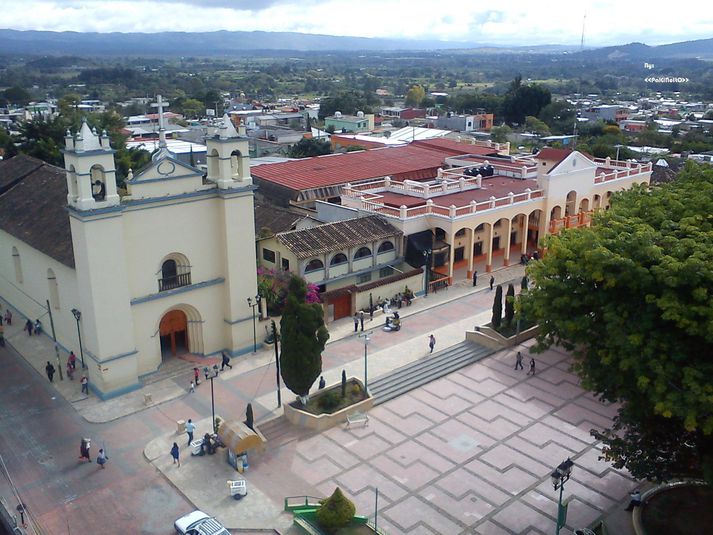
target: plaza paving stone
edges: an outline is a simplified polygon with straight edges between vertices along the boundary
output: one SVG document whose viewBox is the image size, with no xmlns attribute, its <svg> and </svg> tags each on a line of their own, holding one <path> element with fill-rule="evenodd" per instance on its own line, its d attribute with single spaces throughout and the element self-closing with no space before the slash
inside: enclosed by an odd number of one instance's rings
<svg viewBox="0 0 713 535">
<path fill-rule="evenodd" d="M 373 518 L 375 490 L 379 489 L 379 525 L 389 533 L 475 534 L 550 534 L 554 528 L 558 493 L 552 489 L 549 474 L 556 465 L 570 456 L 575 464 L 572 477 L 565 485 L 564 497 L 570 499 L 567 529 L 582 528 L 620 506 L 636 483 L 626 472 L 598 459 L 601 447 L 589 433 L 591 428 L 607 424 L 617 407 L 604 404 L 578 386 L 576 376 L 569 372 L 567 356 L 555 349 L 536 356 L 538 371 L 534 377 L 513 368 L 517 349 L 529 360 L 528 347 L 520 346 L 465 368 L 370 410 L 369 426 L 350 429 L 340 426 L 299 441 L 294 447 L 277 450 L 273 456 L 292 455 L 291 469 L 281 477 L 304 481 L 305 488 L 315 488 L 326 496 L 338 485 L 357 505 L 359 513 Z M 295 488 L 298 481 L 290 481 L 290 488 Z"/>
</svg>

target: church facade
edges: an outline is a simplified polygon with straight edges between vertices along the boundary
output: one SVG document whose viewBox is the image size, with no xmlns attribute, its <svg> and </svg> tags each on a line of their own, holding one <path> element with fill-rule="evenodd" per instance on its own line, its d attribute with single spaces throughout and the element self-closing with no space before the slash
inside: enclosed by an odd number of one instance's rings
<svg viewBox="0 0 713 535">
<path fill-rule="evenodd" d="M 182 351 L 209 356 L 225 351 L 235 356 L 253 349 L 253 310 L 247 302 L 257 295 L 252 180 L 249 172 L 248 139 L 238 133 L 226 115 L 217 133 L 207 139 L 208 174 L 179 161 L 167 150 L 162 129 L 160 147 L 149 165 L 127 178 L 125 192 L 117 189 L 113 151 L 106 133 L 93 132 L 85 122 L 78 134 L 65 137 L 64 196 L 60 213 L 55 205 L 61 201 L 56 193 L 47 208 L 56 220 L 42 222 L 44 212 L 25 225 L 44 225 L 28 233 L 11 221 L 0 221 L 0 293 L 5 300 L 29 318 L 46 317 L 45 303 L 49 304 L 59 344 L 79 355 L 79 334 L 93 392 L 105 399 L 141 387 L 140 377 L 159 370 L 163 360 Z M 20 181 L 0 196 L 19 195 L 24 186 L 35 197 L 37 185 Z M 53 192 L 59 189 L 57 168 L 45 169 L 38 181 L 53 182 Z M 71 249 L 58 247 L 44 233 L 62 231 L 49 228 L 50 223 L 64 229 L 56 241 L 71 242 Z M 49 331 L 49 321 L 42 319 L 45 329 Z"/>
</svg>

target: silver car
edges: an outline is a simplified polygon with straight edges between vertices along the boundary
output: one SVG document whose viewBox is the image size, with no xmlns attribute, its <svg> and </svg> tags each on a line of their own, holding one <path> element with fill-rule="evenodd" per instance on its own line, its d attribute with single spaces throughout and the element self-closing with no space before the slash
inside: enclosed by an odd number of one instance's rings
<svg viewBox="0 0 713 535">
<path fill-rule="evenodd" d="M 180 518 L 174 522 L 174 526 L 177 532 L 182 535 L 230 535 L 227 529 L 214 518 L 199 510 L 197 510 Z"/>
</svg>

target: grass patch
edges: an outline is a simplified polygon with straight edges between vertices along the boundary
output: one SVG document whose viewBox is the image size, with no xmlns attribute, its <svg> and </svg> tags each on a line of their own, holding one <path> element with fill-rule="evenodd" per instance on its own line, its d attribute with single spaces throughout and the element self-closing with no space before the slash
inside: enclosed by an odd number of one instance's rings
<svg viewBox="0 0 713 535">
<path fill-rule="evenodd" d="M 311 396 L 306 406 L 303 405 L 298 401 L 291 402 L 291 406 L 295 408 L 315 415 L 326 414 L 332 414 L 366 399 L 366 395 L 361 384 L 354 379 L 347 381 L 346 388 L 346 396 L 342 398 L 341 391 L 341 383 L 320 391 L 316 394 Z"/>
</svg>

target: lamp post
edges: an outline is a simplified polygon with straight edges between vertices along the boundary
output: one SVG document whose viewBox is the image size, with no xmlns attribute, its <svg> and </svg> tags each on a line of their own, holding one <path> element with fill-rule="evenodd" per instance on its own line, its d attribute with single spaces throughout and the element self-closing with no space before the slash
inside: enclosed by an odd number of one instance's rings
<svg viewBox="0 0 713 535">
<path fill-rule="evenodd" d="M 370 341 L 370 335 L 374 333 L 372 332 L 358 334 L 358 337 L 364 339 L 364 389 L 367 393 L 368 385 L 368 344 Z"/>
<path fill-rule="evenodd" d="M 212 417 L 212 421 L 213 433 L 216 434 L 217 432 L 215 421 L 215 412 L 214 393 L 214 389 L 213 382 L 214 378 L 218 376 L 219 370 L 217 364 L 212 366 L 212 376 L 210 373 L 211 370 L 207 366 L 202 369 L 204 373 L 206 381 L 210 379 L 211 389 L 211 401 Z"/>
<path fill-rule="evenodd" d="M 79 342 L 80 356 L 82 364 L 82 369 L 87 369 L 84 361 L 82 340 L 80 326 L 81 313 L 78 309 L 74 308 L 71 311 L 76 321 L 77 325 L 78 338 Z"/>
<path fill-rule="evenodd" d="M 280 339 L 276 326 L 274 319 L 271 322 L 273 340 L 274 340 L 275 355 L 276 367 L 276 373 L 277 395 L 278 408 L 281 407 L 280 365 L 279 356 L 279 349 L 278 345 Z"/>
<path fill-rule="evenodd" d="M 429 296 L 428 295 L 428 289 L 430 282 L 430 266 L 431 262 L 432 250 L 431 249 L 427 249 L 423 251 L 423 255 L 425 259 L 425 297 Z"/>
<path fill-rule="evenodd" d="M 570 477 L 574 463 L 573 463 L 569 457 L 551 472 L 551 479 L 555 491 L 559 489 L 560 491 L 559 495 L 557 519 L 556 530 L 556 535 L 559 535 L 561 529 L 566 523 L 567 509 L 567 505 L 563 505 L 562 501 L 564 484 Z"/>
<path fill-rule="evenodd" d="M 253 331 L 254 345 L 253 353 L 257 352 L 256 351 L 256 314 L 255 309 L 260 306 L 261 298 L 259 294 L 254 297 L 254 301 L 250 296 L 247 299 L 248 306 L 252 309 Z"/>
</svg>

